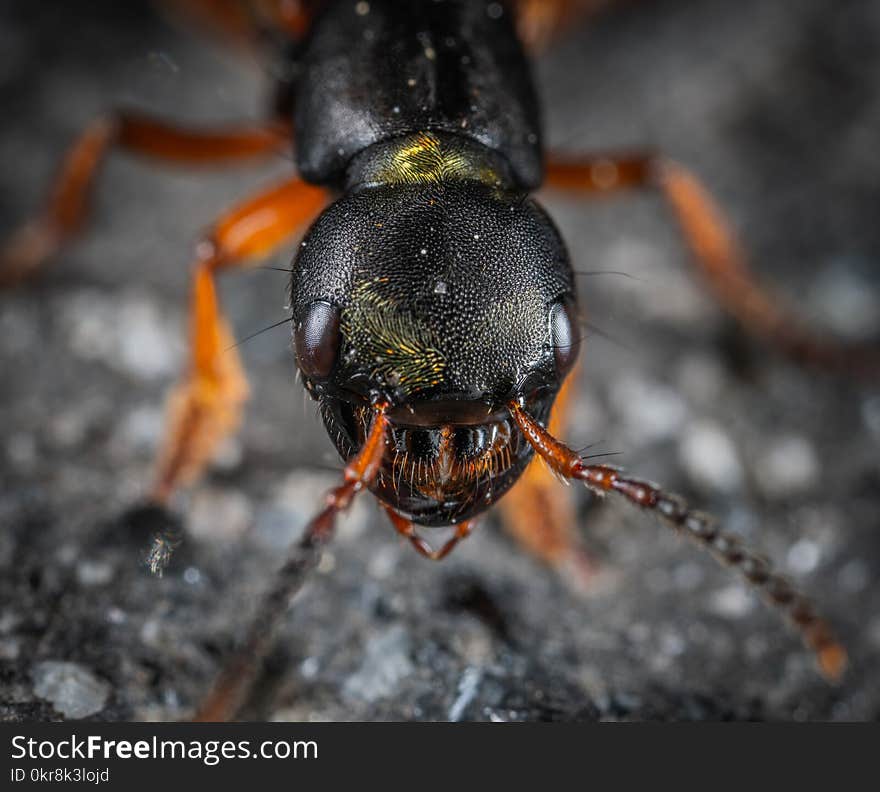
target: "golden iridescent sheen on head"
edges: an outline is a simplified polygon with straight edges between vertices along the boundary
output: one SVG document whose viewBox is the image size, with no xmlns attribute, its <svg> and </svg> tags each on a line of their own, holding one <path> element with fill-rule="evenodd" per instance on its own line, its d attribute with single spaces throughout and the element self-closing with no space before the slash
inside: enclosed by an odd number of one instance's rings
<svg viewBox="0 0 880 792">
<path fill-rule="evenodd" d="M 383 287 L 390 279 L 379 277 L 364 282 L 355 287 L 350 305 L 342 314 L 341 330 L 355 356 L 370 368 L 373 381 L 398 389 L 400 393 L 410 394 L 432 387 L 442 381 L 446 363 L 433 330 L 420 318 L 398 306 L 390 295 L 383 293 Z"/>
</svg>

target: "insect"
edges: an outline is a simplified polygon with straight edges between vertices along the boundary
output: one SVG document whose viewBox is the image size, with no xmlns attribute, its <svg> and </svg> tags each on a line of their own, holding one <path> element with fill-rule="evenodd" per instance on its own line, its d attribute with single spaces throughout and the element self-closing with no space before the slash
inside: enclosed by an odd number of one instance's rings
<svg viewBox="0 0 880 792">
<path fill-rule="evenodd" d="M 48 213 L 25 230 L 8 248 L 3 272 L 8 282 L 22 279 L 74 232 L 83 218 L 83 196 L 97 162 L 112 146 L 178 160 L 227 159 L 275 152 L 295 140 L 299 175 L 229 212 L 199 247 L 194 274 L 190 371 L 170 402 L 168 432 L 152 497 L 160 504 L 197 477 L 221 439 L 236 427 L 247 387 L 215 294 L 214 275 L 254 261 L 314 219 L 294 262 L 291 292 L 296 359 L 306 386 L 321 406 L 323 420 L 347 464 L 344 477 L 291 555 L 248 637 L 201 711 L 206 719 L 230 718 L 246 693 L 249 678 L 293 592 L 332 534 L 335 518 L 359 492 L 370 488 L 388 508 L 392 522 L 422 556 L 446 557 L 472 530 L 473 520 L 495 502 L 528 504 L 528 496 L 505 491 L 527 475 L 525 494 L 546 493 L 546 476 L 524 472 L 535 453 L 557 474 L 621 496 L 655 513 L 741 571 L 798 624 L 829 677 L 842 670 L 844 652 L 806 600 L 706 516 L 688 509 L 681 500 L 605 465 L 588 464 L 549 433 L 550 412 L 578 354 L 577 300 L 567 255 L 555 226 L 529 195 L 542 182 L 573 194 L 645 186 L 663 192 L 715 291 L 740 321 L 798 354 L 833 361 L 840 353 L 803 333 L 754 285 L 720 213 L 692 175 L 679 165 L 646 154 L 547 161 L 545 171 L 533 89 L 511 19 L 514 8 L 496 3 L 343 3 L 330 3 L 316 20 L 278 14 L 291 36 L 304 36 L 296 82 L 288 87 L 288 115 L 261 128 L 216 134 L 185 132 L 143 117 L 123 116 L 96 122 L 72 149 Z M 455 524 L 453 538 L 434 548 L 414 525 Z M 157 569 L 166 562 L 171 542 L 160 537 L 152 556 Z M 556 544 L 565 545 L 567 528 L 554 525 Z M 328 191 L 338 198 L 327 210 Z"/>
</svg>

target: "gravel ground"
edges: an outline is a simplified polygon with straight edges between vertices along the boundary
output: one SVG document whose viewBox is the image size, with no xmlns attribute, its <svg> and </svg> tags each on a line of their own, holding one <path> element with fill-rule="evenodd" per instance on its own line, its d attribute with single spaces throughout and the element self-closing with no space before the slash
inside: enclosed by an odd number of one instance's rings
<svg viewBox="0 0 880 792">
<path fill-rule="evenodd" d="M 581 280 L 583 299 L 597 332 L 588 342 L 570 443 L 617 451 L 627 469 L 681 491 L 765 551 L 823 607 L 851 650 L 852 668 L 840 687 L 826 685 L 793 635 L 729 574 L 635 509 L 577 494 L 584 538 L 604 570 L 586 594 L 524 554 L 489 519 L 448 561 L 432 566 L 401 543 L 370 501 L 357 504 L 287 621 L 246 717 L 277 720 L 816 719 L 862 720 L 880 717 L 880 387 L 801 369 L 737 332 L 689 276 L 684 252 L 656 197 L 582 205 L 546 198 L 580 269 L 625 271 Z M 190 712 L 248 619 L 281 554 L 334 480 L 339 463 L 295 380 L 286 330 L 267 332 L 242 347 L 255 387 L 244 431 L 185 502 L 186 542 L 165 578 L 151 579 L 140 562 L 147 537 L 118 518 L 143 494 L 160 428 L 162 399 L 181 364 L 188 256 L 198 231 L 224 207 L 291 166 L 281 159 L 263 168 L 198 173 L 164 170 L 118 156 L 104 169 L 91 231 L 38 282 L 0 296 L 0 719 L 178 719 Z M 655 145 L 697 169 L 729 210 L 764 279 L 814 324 L 840 336 L 863 340 L 880 336 L 880 157 L 880 5 L 869 0 L 659 1 L 626 5 L 579 29 L 536 65 L 550 142 L 571 151 Z M 0 2 L 0 234 L 8 231 L 37 204 L 65 143 L 95 114 L 120 103 L 194 122 L 259 117 L 268 92 L 264 69 L 164 21 L 137 2 L 20 3 Z M 225 281 L 222 295 L 241 337 L 284 316 L 285 275 L 257 270 Z"/>
</svg>

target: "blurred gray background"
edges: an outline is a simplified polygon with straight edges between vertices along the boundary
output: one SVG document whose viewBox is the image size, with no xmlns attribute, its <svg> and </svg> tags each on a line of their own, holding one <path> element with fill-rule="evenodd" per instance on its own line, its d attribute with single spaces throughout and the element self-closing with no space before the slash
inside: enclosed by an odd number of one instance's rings
<svg viewBox="0 0 880 792">
<path fill-rule="evenodd" d="M 626 469 L 684 493 L 775 559 L 835 623 L 851 653 L 852 669 L 840 687 L 826 685 L 794 635 L 730 574 L 643 513 L 577 492 L 582 532 L 604 572 L 586 594 L 521 552 L 490 518 L 444 563 L 432 566 L 400 541 L 367 498 L 343 521 L 337 540 L 291 612 L 247 716 L 256 719 L 783 719 L 877 719 L 880 711 L 880 387 L 797 367 L 735 329 L 692 277 L 685 252 L 656 196 L 633 195 L 603 202 L 545 201 L 568 242 L 577 269 L 628 272 L 580 278 L 581 293 L 590 321 L 604 332 L 586 341 L 579 399 L 568 437 L 572 445 L 619 452 Z M 254 385 L 245 430 L 182 504 L 187 541 L 164 579 L 151 578 L 140 563 L 147 537 L 118 520 L 148 484 L 165 395 L 182 363 L 189 258 L 197 235 L 224 208 L 292 168 L 282 157 L 264 167 L 182 172 L 117 155 L 102 172 L 90 231 L 36 282 L 0 297 L 0 719 L 176 719 L 188 715 L 249 618 L 284 549 L 316 507 L 340 464 L 295 379 L 287 329 L 265 332 L 241 348 Z M 654 146 L 700 172 L 732 217 L 764 282 L 823 332 L 860 341 L 880 337 L 880 4 L 866 0 L 644 0 L 615 8 L 578 28 L 535 64 L 550 145 L 572 152 Z M 133 107 L 192 124 L 262 118 L 269 100 L 269 68 L 161 17 L 144 2 L 5 2 L 0 5 L 0 235 L 4 236 L 39 204 L 64 147 L 90 119 L 114 106 Z M 226 278 L 221 291 L 239 338 L 284 317 L 286 275 L 259 270 Z"/>
</svg>

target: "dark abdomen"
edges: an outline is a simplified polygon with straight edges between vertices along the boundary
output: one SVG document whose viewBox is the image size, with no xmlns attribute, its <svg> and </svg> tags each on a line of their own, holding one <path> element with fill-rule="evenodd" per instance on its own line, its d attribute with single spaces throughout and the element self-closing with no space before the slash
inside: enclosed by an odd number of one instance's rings
<svg viewBox="0 0 880 792">
<path fill-rule="evenodd" d="M 479 0 L 332 0 L 316 20 L 303 49 L 296 91 L 294 116 L 298 166 L 304 178 L 316 183 L 340 184 L 352 157 L 377 142 L 419 131 L 441 131 L 468 136 L 505 157 L 519 186 L 528 191 L 541 184 L 542 166 L 538 109 L 528 64 L 515 33 L 511 11 L 502 3 Z"/>
</svg>

